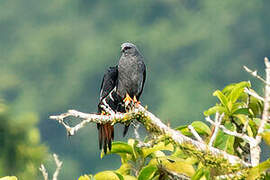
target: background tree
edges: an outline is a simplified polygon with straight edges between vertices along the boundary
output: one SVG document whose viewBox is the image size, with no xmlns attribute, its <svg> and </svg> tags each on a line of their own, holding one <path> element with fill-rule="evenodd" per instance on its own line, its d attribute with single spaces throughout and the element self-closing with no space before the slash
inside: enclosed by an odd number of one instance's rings
<svg viewBox="0 0 270 180">
<path fill-rule="evenodd" d="M 47 157 L 47 147 L 40 142 L 40 134 L 38 129 L 36 125 L 38 121 L 38 118 L 36 114 L 31 112 L 27 112 L 18 114 L 13 114 L 11 109 L 1 101 L 0 104 L 0 147 L 0 176 L 11 175 L 16 175 L 20 179 L 36 179 L 40 176 L 37 167 L 40 166 L 40 162 L 44 161 Z"/>
<path fill-rule="evenodd" d="M 120 160 L 115 156 L 107 156 L 100 161 L 97 142 L 91 139 L 97 135 L 94 125 L 71 139 L 63 138 L 65 132 L 52 121 L 48 121 L 48 114 L 52 114 L 73 108 L 86 112 L 96 112 L 98 91 L 104 70 L 118 61 L 120 44 L 127 41 L 133 42 L 142 50 L 149 71 L 143 96 L 141 99 L 143 104 L 148 105 L 149 110 L 165 121 L 169 121 L 172 127 L 188 124 L 196 120 L 200 120 L 204 118 L 203 112 L 216 102 L 209 92 L 213 92 L 231 83 L 246 80 L 246 74 L 240 71 L 242 64 L 263 71 L 263 63 L 258 60 L 269 55 L 269 2 L 265 0 L 257 2 L 240 0 L 236 2 L 231 0 L 225 1 L 208 0 L 202 1 L 182 0 L 128 1 L 116 0 L 112 2 L 108 0 L 63 0 L 55 2 L 28 0 L 27 3 L 17 0 L 12 1 L 2 0 L 0 8 L 0 25 L 1 29 L 0 38 L 0 96 L 7 101 L 15 115 L 24 112 L 34 112 L 41 120 L 38 124 L 41 134 L 41 140 L 48 145 L 51 151 L 57 153 L 65 163 L 59 178 L 77 177 L 81 174 L 90 173 L 94 174 L 101 170 L 117 168 L 120 164 Z M 255 81 L 252 87 L 260 92 L 263 88 Z M 269 153 L 269 148 L 265 147 L 264 154 Z M 172 106 L 176 101 L 179 106 Z M 179 93 L 177 97 L 172 92 Z"/>
</svg>

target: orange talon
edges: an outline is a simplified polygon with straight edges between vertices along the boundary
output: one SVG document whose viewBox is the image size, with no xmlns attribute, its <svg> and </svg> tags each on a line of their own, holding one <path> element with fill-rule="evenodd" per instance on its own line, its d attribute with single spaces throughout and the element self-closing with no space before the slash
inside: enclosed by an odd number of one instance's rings
<svg viewBox="0 0 270 180">
<path fill-rule="evenodd" d="M 136 96 L 134 96 L 133 101 L 135 103 L 137 103 L 138 102 Z"/>
<path fill-rule="evenodd" d="M 132 100 L 132 98 L 128 95 L 130 94 L 126 93 L 126 96 L 124 100 L 122 101 L 124 101 L 126 106 L 129 105 Z"/>
<path fill-rule="evenodd" d="M 105 115 L 106 114 L 103 110 L 101 113 L 101 115 Z"/>
<path fill-rule="evenodd" d="M 140 101 L 137 100 L 136 96 L 134 96 L 133 101 L 136 107 L 137 106 L 141 104 Z"/>
</svg>

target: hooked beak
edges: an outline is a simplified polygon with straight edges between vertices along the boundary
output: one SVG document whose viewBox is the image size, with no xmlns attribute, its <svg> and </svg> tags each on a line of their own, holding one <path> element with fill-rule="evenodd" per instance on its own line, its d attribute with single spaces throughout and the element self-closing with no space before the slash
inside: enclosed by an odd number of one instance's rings
<svg viewBox="0 0 270 180">
<path fill-rule="evenodd" d="M 121 52 L 123 53 L 125 49 L 123 49 L 125 48 L 121 46 Z"/>
</svg>

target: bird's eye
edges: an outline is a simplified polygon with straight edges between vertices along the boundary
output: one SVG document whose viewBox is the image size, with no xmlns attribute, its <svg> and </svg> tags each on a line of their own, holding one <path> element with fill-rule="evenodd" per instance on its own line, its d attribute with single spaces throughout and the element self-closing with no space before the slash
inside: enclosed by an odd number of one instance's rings
<svg viewBox="0 0 270 180">
<path fill-rule="evenodd" d="M 124 50 L 127 50 L 132 48 L 130 46 L 126 46 L 125 48 L 124 46 Z"/>
</svg>

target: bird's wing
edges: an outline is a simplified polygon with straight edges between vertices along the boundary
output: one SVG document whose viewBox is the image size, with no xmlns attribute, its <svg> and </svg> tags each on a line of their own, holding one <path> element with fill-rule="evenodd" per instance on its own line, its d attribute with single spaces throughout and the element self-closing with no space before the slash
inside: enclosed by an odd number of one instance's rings
<svg viewBox="0 0 270 180">
<path fill-rule="evenodd" d="M 117 66 L 112 67 L 108 68 L 104 74 L 100 90 L 100 101 L 98 105 L 98 113 L 101 113 L 102 111 L 102 107 L 99 105 L 101 105 L 105 102 L 106 103 L 107 103 L 105 98 L 111 93 L 116 86 L 118 75 L 118 70 Z M 106 154 L 108 147 L 110 151 L 111 150 L 112 144 L 112 142 L 114 138 L 114 126 L 109 123 L 102 124 L 97 123 L 97 127 L 99 132 L 99 146 L 101 150 L 102 146 L 105 154 Z M 109 103 L 110 109 L 115 103 L 112 101 L 108 101 L 111 103 Z M 112 108 L 115 109 L 115 108 L 116 107 Z"/>
<path fill-rule="evenodd" d="M 115 67 L 109 67 L 106 71 L 103 77 L 103 78 L 100 91 L 100 100 L 101 100 L 107 96 L 109 95 L 109 94 L 116 86 L 118 75 L 118 70 L 117 66 L 113 66 Z"/>
<path fill-rule="evenodd" d="M 143 64 L 142 68 L 143 66 L 143 79 L 140 90 L 138 97 L 138 99 L 141 95 L 143 91 L 144 85 L 146 78 L 146 67 L 144 63 Z"/>
</svg>

